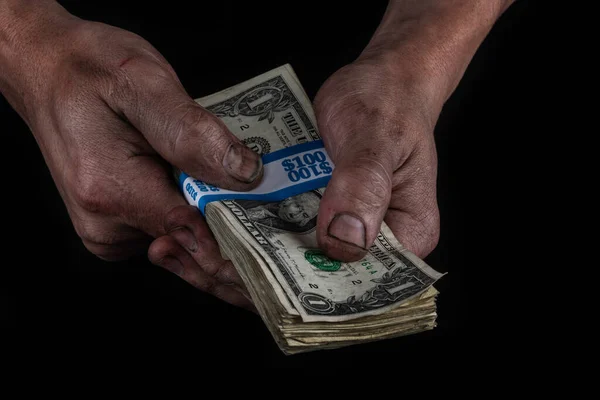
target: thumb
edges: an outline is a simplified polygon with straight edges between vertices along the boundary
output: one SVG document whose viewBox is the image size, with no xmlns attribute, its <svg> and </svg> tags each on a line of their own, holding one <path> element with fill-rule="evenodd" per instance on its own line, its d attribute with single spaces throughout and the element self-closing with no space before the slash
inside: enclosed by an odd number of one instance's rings
<svg viewBox="0 0 600 400">
<path fill-rule="evenodd" d="M 344 148 L 335 152 L 339 157 L 334 161 L 336 166 L 321 202 L 317 225 L 317 238 L 319 246 L 329 257 L 348 262 L 358 260 L 363 257 L 376 238 L 385 215 L 391 198 L 393 165 L 389 157 L 382 157 L 385 152 L 362 145 L 344 146 Z"/>
<path fill-rule="evenodd" d="M 112 107 L 142 133 L 151 146 L 166 160 L 174 166 L 196 178 L 223 188 L 242 191 L 251 189 L 259 183 L 263 171 L 261 157 L 242 143 L 226 126 L 222 121 L 195 102 L 185 91 L 175 74 L 170 68 L 151 61 L 140 61 L 132 60 L 123 67 L 128 88 L 122 96 L 112 96 Z"/>
</svg>

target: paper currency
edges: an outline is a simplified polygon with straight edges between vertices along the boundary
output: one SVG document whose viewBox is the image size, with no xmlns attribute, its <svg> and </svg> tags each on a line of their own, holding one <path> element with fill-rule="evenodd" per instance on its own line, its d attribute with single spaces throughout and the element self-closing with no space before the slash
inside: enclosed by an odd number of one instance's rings
<svg viewBox="0 0 600 400">
<path fill-rule="evenodd" d="M 224 256 L 232 261 L 243 280 L 261 316 L 281 350 L 286 354 L 343 346 L 415 333 L 434 328 L 437 317 L 435 299 L 438 292 L 433 285 L 442 275 L 403 247 L 384 223 L 377 238 L 364 258 L 356 262 L 346 263 L 328 258 L 317 246 L 315 227 L 320 200 L 327 187 L 316 187 L 276 201 L 266 200 L 258 193 L 252 198 L 225 198 L 203 204 L 194 193 L 226 193 L 184 173 L 180 181 L 181 189 L 189 203 L 201 207 Z M 280 170 L 285 172 L 282 194 L 303 179 L 314 185 L 329 175 L 335 167 L 324 150 L 317 145 L 321 139 L 311 104 L 291 66 L 284 65 L 247 81 L 196 101 L 221 119 L 233 133 L 264 159 L 298 145 L 309 146 L 307 152 L 286 154 L 264 175 L 265 187 L 279 178 Z"/>
</svg>

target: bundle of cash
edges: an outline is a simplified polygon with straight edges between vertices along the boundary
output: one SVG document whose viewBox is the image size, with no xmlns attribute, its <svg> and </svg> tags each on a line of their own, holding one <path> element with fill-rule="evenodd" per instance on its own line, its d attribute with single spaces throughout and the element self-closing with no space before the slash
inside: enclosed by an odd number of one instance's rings
<svg viewBox="0 0 600 400">
<path fill-rule="evenodd" d="M 335 167 L 323 148 L 311 103 L 291 66 L 287 64 L 232 87 L 195 101 L 221 119 L 240 140 L 263 157 L 265 167 L 264 182 L 254 191 L 244 194 L 220 190 L 182 172 L 179 177 L 180 187 L 188 202 L 200 208 L 219 245 L 224 258 L 231 260 L 243 280 L 260 315 L 282 352 L 288 354 L 340 347 L 416 333 L 436 327 L 436 297 L 438 292 L 433 285 L 442 275 L 402 246 L 384 222 L 375 241 L 364 258 L 356 262 L 346 263 L 327 257 L 317 245 L 315 229 L 320 200 L 326 188 L 327 178 Z M 267 167 L 277 164 L 286 175 L 283 180 L 275 167 Z M 306 177 L 303 187 L 294 184 Z M 276 181 L 285 183 L 277 187 Z M 279 161 L 270 163 L 274 157 Z"/>
</svg>

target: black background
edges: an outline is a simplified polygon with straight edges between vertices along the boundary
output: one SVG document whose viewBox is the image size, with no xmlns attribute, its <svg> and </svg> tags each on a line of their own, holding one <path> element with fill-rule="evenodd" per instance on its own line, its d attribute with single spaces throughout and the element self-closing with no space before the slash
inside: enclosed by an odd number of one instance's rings
<svg viewBox="0 0 600 400">
<path fill-rule="evenodd" d="M 521 144 L 532 139 L 532 127 L 538 117 L 531 106 L 540 96 L 535 90 L 541 63 L 537 49 L 543 35 L 533 27 L 539 22 L 532 2 L 519 1 L 501 18 L 476 54 L 460 84 L 442 112 L 436 131 L 439 161 L 439 204 L 441 212 L 441 237 L 439 245 L 426 261 L 438 271 L 449 273 L 436 285 L 441 293 L 438 303 L 439 325 L 433 332 L 346 348 L 287 357 L 280 353 L 260 318 L 207 296 L 143 258 L 121 263 L 105 263 L 87 252 L 75 233 L 36 143 L 21 119 L 0 96 L 0 126 L 4 153 L 2 158 L 3 260 L 0 275 L 1 292 L 0 315 L 2 327 L 15 335 L 17 349 L 57 350 L 87 355 L 113 349 L 123 356 L 177 353 L 201 366 L 220 361 L 233 362 L 245 361 L 245 367 L 262 362 L 273 366 L 332 365 L 338 362 L 385 360 L 396 361 L 450 355 L 484 357 L 507 346 L 512 316 L 499 270 L 508 262 L 504 248 L 508 232 L 520 225 L 526 204 L 515 205 L 514 191 L 531 184 L 527 176 L 536 174 Z M 145 37 L 171 62 L 192 97 L 201 97 L 250 78 L 285 63 L 291 63 L 311 99 L 328 76 L 357 56 L 375 29 L 385 9 L 386 1 L 353 2 L 199 2 L 193 7 L 184 1 L 134 3 L 130 1 L 61 1 L 75 15 L 125 28 Z"/>
</svg>

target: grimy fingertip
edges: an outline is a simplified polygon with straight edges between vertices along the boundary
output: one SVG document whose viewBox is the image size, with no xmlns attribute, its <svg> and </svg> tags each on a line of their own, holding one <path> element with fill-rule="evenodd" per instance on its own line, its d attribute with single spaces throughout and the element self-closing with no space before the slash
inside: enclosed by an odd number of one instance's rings
<svg viewBox="0 0 600 400">
<path fill-rule="evenodd" d="M 228 174 L 235 179 L 245 183 L 253 183 L 262 173 L 263 169 L 263 165 L 261 157 L 258 154 L 242 144 L 232 143 L 226 151 L 223 160 L 223 167 Z"/>
</svg>

